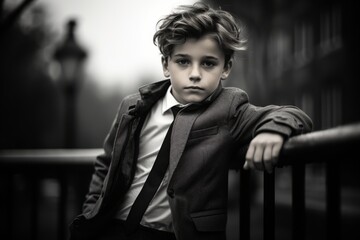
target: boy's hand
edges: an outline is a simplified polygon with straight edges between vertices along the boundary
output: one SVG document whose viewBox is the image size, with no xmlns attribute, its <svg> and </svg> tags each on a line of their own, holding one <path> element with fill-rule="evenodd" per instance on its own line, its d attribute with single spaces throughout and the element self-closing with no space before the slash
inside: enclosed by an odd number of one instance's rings
<svg viewBox="0 0 360 240">
<path fill-rule="evenodd" d="M 265 170 L 269 173 L 271 173 L 278 160 L 279 154 L 284 142 L 284 139 L 282 135 L 274 133 L 264 132 L 265 133 L 260 133 L 254 137 L 250 144 L 246 154 L 246 161 L 244 165 L 244 169 L 250 169 Z"/>
</svg>

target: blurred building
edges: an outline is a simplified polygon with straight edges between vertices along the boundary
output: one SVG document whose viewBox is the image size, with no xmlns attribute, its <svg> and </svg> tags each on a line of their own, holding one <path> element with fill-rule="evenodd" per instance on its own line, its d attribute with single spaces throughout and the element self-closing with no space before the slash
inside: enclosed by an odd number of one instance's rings
<svg viewBox="0 0 360 240">
<path fill-rule="evenodd" d="M 315 120 L 315 129 L 322 129 L 353 122 L 360 121 L 360 110 L 353 105 L 359 100 L 356 91 L 359 74 L 357 70 L 359 49 L 358 43 L 359 37 L 359 29 L 352 27 L 358 18 L 357 9 L 353 1 L 343 1 L 339 0 L 325 1 L 294 0 L 290 1 L 280 0 L 267 1 L 263 0 L 251 1 L 246 0 L 238 1 L 224 0 L 226 1 L 209 1 L 214 7 L 218 6 L 235 14 L 244 25 L 247 32 L 248 44 L 248 49 L 238 55 L 230 85 L 244 87 L 250 96 L 252 101 L 259 104 L 278 103 L 276 104 L 294 103 L 305 110 Z"/>
</svg>

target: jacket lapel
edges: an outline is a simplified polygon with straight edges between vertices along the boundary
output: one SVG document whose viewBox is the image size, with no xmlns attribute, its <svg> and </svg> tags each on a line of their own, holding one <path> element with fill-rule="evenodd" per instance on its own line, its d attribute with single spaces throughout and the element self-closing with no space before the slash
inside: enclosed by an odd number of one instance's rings
<svg viewBox="0 0 360 240">
<path fill-rule="evenodd" d="M 221 83 L 218 87 L 207 99 L 200 103 L 194 103 L 190 105 L 185 109 L 178 114 L 173 126 L 171 140 L 170 154 L 169 163 L 169 177 L 170 182 L 174 173 L 185 148 L 187 141 L 193 125 L 196 119 L 199 115 L 204 107 L 214 101 L 215 98 L 221 93 L 222 89 Z"/>
<path fill-rule="evenodd" d="M 169 179 L 171 179 L 176 168 L 181 157 L 185 147 L 192 127 L 194 122 L 199 115 L 199 111 L 191 111 L 189 112 L 183 112 L 177 116 L 177 118 L 173 126 L 171 138 L 170 156 L 169 163 Z"/>
</svg>

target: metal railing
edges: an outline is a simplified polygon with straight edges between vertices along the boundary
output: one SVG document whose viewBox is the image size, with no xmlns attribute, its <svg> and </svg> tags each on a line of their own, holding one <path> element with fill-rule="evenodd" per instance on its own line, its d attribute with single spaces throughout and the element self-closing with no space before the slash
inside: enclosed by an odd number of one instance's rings
<svg viewBox="0 0 360 240">
<path fill-rule="evenodd" d="M 83 198 L 87 190 L 89 180 L 93 171 L 93 164 L 97 155 L 101 153 L 102 149 L 33 149 L 29 150 L 4 150 L 0 151 L 0 175 L 6 183 L 4 196 L 8 198 L 2 198 L 1 201 L 6 201 L 2 204 L 6 206 L 5 213 L 1 216 L 6 218 L 4 225 L 3 239 L 15 239 L 14 235 L 18 230 L 19 221 L 16 221 L 14 211 L 20 206 L 15 206 L 14 201 L 14 176 L 20 175 L 24 176 L 25 180 L 30 187 L 29 193 L 21 204 L 30 203 L 30 217 L 27 222 L 30 225 L 29 234 L 25 233 L 27 239 L 36 240 L 40 238 L 38 229 L 40 224 L 39 219 L 40 196 L 41 181 L 45 179 L 55 179 L 58 183 L 58 200 L 56 204 L 57 226 L 54 230 L 58 232 L 55 235 L 57 240 L 62 240 L 67 238 L 68 228 L 68 217 L 75 217 L 73 216 L 68 216 L 69 195 L 68 193 L 70 185 L 75 185 L 77 198 L 76 208 L 77 214 L 80 209 Z M 24 239 L 22 236 L 17 239 Z"/>
<path fill-rule="evenodd" d="M 360 145 L 360 124 L 351 124 L 343 126 L 309 133 L 290 138 L 284 145 L 281 154 L 279 158 L 278 167 L 291 166 L 292 170 L 292 240 L 306 239 L 305 218 L 305 165 L 313 163 L 326 163 L 326 239 L 341 239 L 340 232 L 341 221 L 340 206 L 340 183 L 338 167 L 335 161 L 341 161 L 341 164 L 355 160 L 360 160 L 353 156 L 357 156 Z M 269 174 L 264 172 L 263 181 L 264 179 L 263 208 L 263 240 L 275 240 L 275 193 L 274 180 L 275 172 Z M 240 240 L 246 240 L 251 239 L 250 232 L 250 171 L 241 170 L 240 177 Z"/>
<path fill-rule="evenodd" d="M 328 239 L 340 239 L 339 224 L 341 220 L 340 211 L 340 190 L 339 177 L 334 160 L 342 159 L 341 161 L 352 160 L 351 156 L 355 153 L 360 146 L 360 124 L 351 124 L 330 129 L 318 131 L 290 138 L 284 145 L 279 160 L 278 167 L 292 166 L 292 208 L 293 240 L 305 239 L 305 165 L 317 162 L 325 162 L 327 177 L 326 185 L 327 217 L 327 233 Z M 71 182 L 68 176 L 75 176 L 75 181 L 86 179 L 86 184 L 93 170 L 93 162 L 102 149 L 72 149 L 68 150 L 58 149 L 42 149 L 40 150 L 0 150 L 0 176 L 5 176 L 6 184 L 6 204 L 7 208 L 6 215 L 6 224 L 4 233 L 7 239 L 12 239 L 12 234 L 14 227 L 13 211 L 15 207 L 12 200 L 13 188 L 12 175 L 20 173 L 26 175 L 31 182 L 32 194 L 27 201 L 31 201 L 30 239 L 38 239 L 38 204 L 39 180 L 43 178 L 56 178 L 59 183 L 59 199 L 57 207 L 57 239 L 61 240 L 67 238 L 67 224 L 68 186 Z M 274 173 L 270 174 L 264 173 L 263 235 L 265 240 L 275 240 L 275 196 Z M 241 170 L 240 175 L 240 240 L 250 239 L 250 171 Z M 86 192 L 86 187 L 80 191 L 79 195 L 83 196 Z"/>
</svg>

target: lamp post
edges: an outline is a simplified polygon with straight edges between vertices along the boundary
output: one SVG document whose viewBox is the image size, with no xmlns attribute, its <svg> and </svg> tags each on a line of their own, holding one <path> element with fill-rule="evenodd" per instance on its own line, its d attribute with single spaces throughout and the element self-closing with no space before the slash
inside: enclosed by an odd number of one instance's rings
<svg viewBox="0 0 360 240">
<path fill-rule="evenodd" d="M 60 68 L 60 85 L 61 85 L 65 95 L 65 148 L 75 148 L 75 137 L 76 109 L 76 98 L 77 94 L 80 84 L 82 76 L 83 63 L 87 56 L 86 51 L 77 43 L 75 35 L 76 25 L 76 19 L 70 19 L 66 25 L 66 33 L 64 38 L 62 42 L 56 47 L 54 54 L 54 59 L 59 62 Z"/>
<path fill-rule="evenodd" d="M 75 34 L 76 26 L 76 19 L 70 19 L 66 25 L 66 32 L 63 41 L 59 43 L 54 52 L 53 58 L 59 63 L 60 68 L 59 83 L 65 95 L 65 134 L 64 138 L 65 142 L 65 148 L 75 148 L 76 138 L 76 101 L 77 95 L 82 78 L 83 64 L 87 56 L 87 52 L 77 43 Z M 63 175 L 59 178 L 61 195 L 58 208 L 58 220 L 59 224 L 58 235 L 59 240 L 65 239 L 67 199 L 68 194 L 67 189 L 67 175 Z"/>
</svg>

